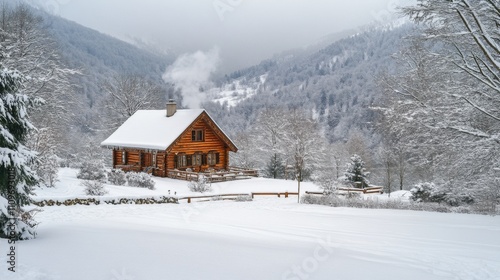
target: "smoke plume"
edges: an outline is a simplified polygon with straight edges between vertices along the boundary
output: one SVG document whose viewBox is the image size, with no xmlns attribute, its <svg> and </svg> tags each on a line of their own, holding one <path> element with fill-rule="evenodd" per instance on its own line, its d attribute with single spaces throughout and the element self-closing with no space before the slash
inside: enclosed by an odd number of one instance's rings
<svg viewBox="0 0 500 280">
<path fill-rule="evenodd" d="M 200 91 L 201 88 L 205 88 L 209 85 L 211 76 L 215 71 L 219 62 L 219 49 L 215 47 L 207 52 L 199 51 L 189 54 L 184 54 L 178 57 L 176 61 L 170 66 L 166 70 L 163 76 L 163 81 L 175 84 L 176 88 L 180 88 L 183 96 L 183 105 L 189 108 L 200 108 L 201 103 L 206 99 L 205 93 Z"/>
</svg>

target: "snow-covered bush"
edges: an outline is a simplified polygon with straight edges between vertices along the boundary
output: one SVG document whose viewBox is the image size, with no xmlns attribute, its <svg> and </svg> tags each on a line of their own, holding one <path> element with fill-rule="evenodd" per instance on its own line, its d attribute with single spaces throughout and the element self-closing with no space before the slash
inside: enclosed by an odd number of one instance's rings
<svg viewBox="0 0 500 280">
<path fill-rule="evenodd" d="M 458 206 L 466 204 L 470 204 L 474 203 L 475 199 L 473 195 L 469 193 L 462 193 L 464 192 L 456 193 L 451 192 L 449 193 L 445 193 L 444 196 L 444 202 L 451 206 Z"/>
<path fill-rule="evenodd" d="M 316 184 L 320 186 L 320 187 L 326 195 L 335 194 L 338 189 L 340 183 L 337 180 L 334 175 L 328 172 L 320 172 L 320 174 L 313 179 Z"/>
<path fill-rule="evenodd" d="M 92 180 L 105 181 L 106 177 L 106 174 L 104 165 L 102 161 L 98 160 L 96 161 L 85 161 L 81 164 L 80 169 L 77 175 L 77 178 L 85 180 Z"/>
<path fill-rule="evenodd" d="M 210 184 L 207 184 L 207 180 L 206 180 L 205 176 L 200 175 L 197 181 L 190 181 L 188 184 L 188 188 L 193 192 L 199 192 L 204 193 L 202 192 L 207 192 L 211 191 L 211 187 Z"/>
<path fill-rule="evenodd" d="M 470 193 L 463 191 L 458 190 L 454 190 L 451 188 L 437 187 L 435 184 L 426 182 L 427 183 L 420 183 L 415 185 L 410 191 L 412 195 L 411 198 L 413 201 L 420 202 L 426 202 L 445 203 L 449 205 L 454 207 L 462 205 L 471 204 L 475 202 L 474 196 Z"/>
<path fill-rule="evenodd" d="M 131 173 L 127 173 L 126 177 L 128 182 L 128 185 L 132 187 L 146 188 L 152 190 L 156 189 L 155 188 L 155 183 L 152 178 L 152 175 L 145 173 L 140 172 L 142 173 L 129 172 Z"/>
<path fill-rule="evenodd" d="M 411 193 L 411 197 L 410 197 L 413 201 L 420 202 L 437 202 L 439 203 L 444 201 L 444 196 L 446 195 L 442 192 L 438 190 L 434 183 L 425 182 L 423 183 L 419 183 L 414 186 L 410 191 Z"/>
<path fill-rule="evenodd" d="M 235 200 L 235 201 L 240 202 L 252 201 L 253 200 L 251 195 L 238 195 Z"/>
<path fill-rule="evenodd" d="M 125 185 L 127 181 L 125 172 L 123 170 L 119 169 L 111 169 L 107 174 L 107 178 L 109 183 L 113 185 L 116 185 L 120 186 Z"/>
<path fill-rule="evenodd" d="M 81 183 L 85 188 L 85 193 L 86 195 L 97 196 L 101 196 L 107 194 L 108 192 L 104 187 L 103 183 L 99 181 L 90 181 L 86 180 Z"/>
<path fill-rule="evenodd" d="M 345 195 L 345 196 L 347 199 L 356 200 L 361 199 L 361 194 L 358 192 L 347 192 Z"/>
<path fill-rule="evenodd" d="M 35 163 L 34 168 L 41 181 L 45 186 L 50 187 L 54 187 L 58 179 L 57 175 L 59 168 L 59 161 L 58 157 L 54 154 L 48 155 L 39 157 L 37 162 Z"/>
</svg>

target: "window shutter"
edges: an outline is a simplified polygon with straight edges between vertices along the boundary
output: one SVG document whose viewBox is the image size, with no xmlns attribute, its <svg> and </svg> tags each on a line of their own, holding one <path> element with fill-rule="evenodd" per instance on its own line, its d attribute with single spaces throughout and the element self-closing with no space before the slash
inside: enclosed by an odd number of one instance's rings
<svg viewBox="0 0 500 280">
<path fill-rule="evenodd" d="M 207 155 L 205 154 L 203 154 L 201 155 L 202 159 L 202 165 L 207 165 Z"/>
<path fill-rule="evenodd" d="M 178 156 L 176 155 L 174 155 L 174 168 L 178 168 Z"/>
<path fill-rule="evenodd" d="M 194 129 L 192 132 L 192 141 L 196 141 L 196 132 Z"/>
<path fill-rule="evenodd" d="M 220 154 L 218 153 L 215 154 L 216 158 L 216 164 L 219 164 L 220 162 Z"/>
<path fill-rule="evenodd" d="M 187 164 L 185 165 L 190 166 L 194 165 L 192 163 L 192 156 L 190 155 L 186 155 L 186 162 Z"/>
</svg>

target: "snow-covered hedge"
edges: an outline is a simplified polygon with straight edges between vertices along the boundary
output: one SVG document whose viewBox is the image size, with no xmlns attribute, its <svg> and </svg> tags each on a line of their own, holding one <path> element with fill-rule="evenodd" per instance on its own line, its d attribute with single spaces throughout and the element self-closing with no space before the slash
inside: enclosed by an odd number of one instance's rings
<svg viewBox="0 0 500 280">
<path fill-rule="evenodd" d="M 105 167 L 103 163 L 104 162 L 97 160 L 99 161 L 85 161 L 81 164 L 79 172 L 77 175 L 77 178 L 85 180 L 90 180 L 105 181 L 106 177 Z"/>
<path fill-rule="evenodd" d="M 86 195 L 97 196 L 102 196 L 108 193 L 108 192 L 104 187 L 103 183 L 99 181 L 84 181 L 81 183 L 85 188 L 85 193 Z"/>
<path fill-rule="evenodd" d="M 422 211 L 445 212 L 451 212 L 451 209 L 445 205 L 434 203 L 410 203 L 400 200 L 386 200 L 366 199 L 368 200 L 360 199 L 347 198 L 331 195 L 332 196 L 320 195 L 322 196 L 314 195 L 303 195 L 301 201 L 305 204 L 314 204 L 327 205 L 333 207 L 351 207 L 358 208 L 381 209 L 394 209 L 411 210 Z"/>
<path fill-rule="evenodd" d="M 253 200 L 251 195 L 238 195 L 235 199 L 235 201 L 240 202 L 244 202 L 251 201 Z"/>
<path fill-rule="evenodd" d="M 145 173 L 139 173 L 131 172 L 126 174 L 126 176 L 128 183 L 129 186 L 134 187 L 146 188 L 152 190 L 156 189 L 155 188 L 155 183 L 152 178 L 152 175 Z"/>
<path fill-rule="evenodd" d="M 127 181 L 126 175 L 124 171 L 120 169 L 112 169 L 108 172 L 107 173 L 107 179 L 110 184 L 120 186 L 125 185 Z"/>
<path fill-rule="evenodd" d="M 53 199 L 45 199 L 38 201 L 33 201 L 32 203 L 37 206 L 41 207 L 48 206 L 56 206 L 89 205 L 110 204 L 114 205 L 125 204 L 157 204 L 174 203 L 178 203 L 178 199 L 174 197 L 162 196 L 160 197 L 131 198 L 120 197 L 116 197 L 108 198 L 110 197 L 96 198 L 78 198 L 61 200 Z"/>
<path fill-rule="evenodd" d="M 496 206 L 492 207 L 483 203 L 468 204 L 457 206 L 452 206 L 446 203 L 426 202 L 426 203 L 411 201 L 407 201 L 395 199 L 388 200 L 368 199 L 351 199 L 340 196 L 330 195 L 315 195 L 307 194 L 302 196 L 301 202 L 305 204 L 314 204 L 325 205 L 333 207 L 350 207 L 359 208 L 382 209 L 397 209 L 404 210 L 425 211 L 451 213 L 476 214 L 500 215 L 500 207 Z"/>
<path fill-rule="evenodd" d="M 206 180 L 205 176 L 199 176 L 197 181 L 190 181 L 188 184 L 188 188 L 193 192 L 200 192 L 200 193 L 212 191 L 211 190 L 210 184 L 207 184 L 207 180 Z"/>
</svg>

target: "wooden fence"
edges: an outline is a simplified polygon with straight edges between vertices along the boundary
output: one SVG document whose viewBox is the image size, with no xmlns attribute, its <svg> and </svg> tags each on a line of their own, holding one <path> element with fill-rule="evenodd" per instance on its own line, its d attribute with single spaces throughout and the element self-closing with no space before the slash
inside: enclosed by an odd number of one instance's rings
<svg viewBox="0 0 500 280">
<path fill-rule="evenodd" d="M 298 193 L 296 192 L 277 192 L 273 193 L 269 192 L 253 192 L 251 193 L 227 194 L 210 195 L 196 196 L 191 196 L 181 197 L 177 199 L 180 200 L 187 200 L 188 203 L 191 203 L 193 199 L 209 199 L 234 200 L 242 196 L 247 196 L 253 198 L 256 196 L 275 196 L 279 197 L 283 196 L 286 198 L 291 195 L 298 195 Z"/>
<path fill-rule="evenodd" d="M 343 194 L 347 192 L 353 192 L 366 194 L 383 193 L 383 187 L 377 187 L 370 187 L 362 189 L 358 188 L 338 188 L 339 192 L 340 191 L 342 192 L 339 194 Z M 307 191 L 304 193 L 308 194 L 317 195 L 322 195 L 325 193 L 323 192 L 315 192 Z"/>
</svg>

